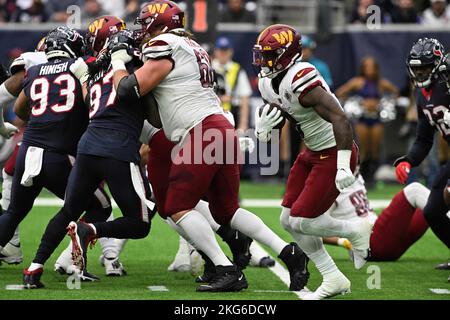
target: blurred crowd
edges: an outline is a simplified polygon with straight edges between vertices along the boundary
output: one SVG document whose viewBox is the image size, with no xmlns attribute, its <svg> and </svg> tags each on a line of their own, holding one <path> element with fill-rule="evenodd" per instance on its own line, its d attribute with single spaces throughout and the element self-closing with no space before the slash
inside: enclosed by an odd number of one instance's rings
<svg viewBox="0 0 450 320">
<path fill-rule="evenodd" d="M 132 21 L 142 4 L 147 1 L 141 0 L 0 0 L 0 22 L 21 22 L 25 23 L 36 22 L 64 22 L 67 18 L 67 9 L 71 4 L 81 7 L 82 19 L 87 19 L 103 14 L 110 14 L 122 17 L 127 21 Z M 337 0 L 344 4 L 349 23 L 365 23 L 372 12 L 366 10 L 372 5 L 377 5 L 381 10 L 381 23 L 418 23 L 436 27 L 450 25 L 450 8 L 447 0 Z M 188 0 L 174 1 L 184 5 L 190 2 L 206 2 L 208 6 L 217 6 L 220 13 L 218 17 L 219 22 L 232 23 L 256 23 L 256 11 L 260 0 L 247 1 L 243 0 Z M 283 0 L 273 0 L 274 10 L 283 7 Z M 301 0 L 305 2 L 309 1 L 319 3 L 315 0 Z"/>
</svg>

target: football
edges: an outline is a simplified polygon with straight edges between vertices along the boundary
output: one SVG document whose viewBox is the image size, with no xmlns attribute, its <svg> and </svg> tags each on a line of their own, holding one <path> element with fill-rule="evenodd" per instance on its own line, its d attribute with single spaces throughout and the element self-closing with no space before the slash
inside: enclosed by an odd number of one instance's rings
<svg viewBox="0 0 450 320">
<path fill-rule="evenodd" d="M 160 129 L 162 128 L 162 124 L 159 113 L 157 101 L 151 92 L 149 92 L 149 93 L 142 97 L 142 99 L 144 106 L 145 117 L 151 125 L 155 127 L 156 128 Z"/>
<path fill-rule="evenodd" d="M 282 121 L 273 128 L 275 129 L 281 129 L 284 127 L 286 120 L 285 113 L 278 104 L 274 103 L 270 103 L 268 113 L 270 113 L 274 108 L 279 109 L 282 113 Z M 264 106 L 264 105 L 259 108 L 259 115 L 261 116 Z"/>
</svg>

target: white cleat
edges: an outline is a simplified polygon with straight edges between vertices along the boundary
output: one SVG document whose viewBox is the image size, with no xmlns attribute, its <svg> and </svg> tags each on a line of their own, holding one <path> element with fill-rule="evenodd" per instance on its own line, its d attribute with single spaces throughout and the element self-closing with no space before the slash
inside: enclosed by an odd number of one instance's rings
<svg viewBox="0 0 450 320">
<path fill-rule="evenodd" d="M 311 293 L 303 295 L 302 300 L 320 300 L 338 295 L 343 295 L 351 293 L 351 283 L 348 278 L 344 277 L 346 276 L 339 271 L 334 274 L 324 277 L 323 281 L 319 288 L 315 291 Z"/>
<path fill-rule="evenodd" d="M 54 266 L 54 270 L 62 275 L 66 275 L 64 274 L 70 275 L 74 274 L 74 272 L 78 270 L 74 264 L 73 263 L 71 252 L 71 244 L 68 245 L 70 246 L 66 248 L 60 255 L 56 261 Z"/>
<path fill-rule="evenodd" d="M 20 264 L 23 260 L 23 255 L 19 242 L 19 245 L 14 245 L 10 242 L 9 241 L 1 251 L 0 254 L 0 262 L 4 262 L 8 264 Z"/>
<path fill-rule="evenodd" d="M 118 257 L 114 258 L 103 258 L 102 261 L 103 266 L 104 264 L 105 270 L 105 274 L 108 276 L 123 276 L 127 274 L 123 266 Z"/>
<path fill-rule="evenodd" d="M 169 265 L 168 270 L 168 271 L 179 272 L 190 272 L 192 271 L 190 254 L 188 253 L 177 253 L 177 254 L 173 262 Z"/>
<path fill-rule="evenodd" d="M 365 264 L 370 256 L 370 238 L 373 226 L 369 219 L 362 219 L 358 223 L 360 224 L 360 228 L 358 233 L 353 237 L 349 239 L 352 245 L 352 250 L 349 251 L 350 258 L 353 262 L 356 269 L 361 269 Z"/>
</svg>

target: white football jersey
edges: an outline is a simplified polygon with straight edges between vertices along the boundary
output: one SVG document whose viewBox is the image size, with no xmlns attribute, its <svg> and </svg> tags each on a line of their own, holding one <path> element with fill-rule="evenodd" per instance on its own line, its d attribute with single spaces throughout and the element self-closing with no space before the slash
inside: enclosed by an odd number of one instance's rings
<svg viewBox="0 0 450 320">
<path fill-rule="evenodd" d="M 259 79 L 259 90 L 263 99 L 270 103 L 275 103 L 281 106 L 281 108 L 295 120 L 303 133 L 303 138 L 306 146 L 313 151 L 319 151 L 336 146 L 332 125 L 318 115 L 314 108 L 309 108 L 302 106 L 298 99 L 317 86 L 321 86 L 327 91 L 334 96 L 325 81 L 315 67 L 309 63 L 299 61 L 290 67 L 280 84 L 279 89 L 279 95 L 275 92 L 272 86 L 272 79 L 266 77 Z"/>
<path fill-rule="evenodd" d="M 359 175 L 355 182 L 350 186 L 342 191 L 333 205 L 328 212 L 332 217 L 343 220 L 351 220 L 363 217 L 368 219 L 374 224 L 378 216 L 374 212 L 370 205 L 367 195 L 367 191 L 364 184 L 364 181 L 361 175 Z"/>
<path fill-rule="evenodd" d="M 173 142 L 181 142 L 189 131 L 209 115 L 222 113 L 220 101 L 212 88 L 213 76 L 209 57 L 205 50 L 193 40 L 170 33 L 164 33 L 150 40 L 143 48 L 143 60 L 153 59 L 168 58 L 174 62 L 173 69 L 167 76 L 152 92 L 158 104 L 160 117 L 166 137 Z"/>
<path fill-rule="evenodd" d="M 27 52 L 23 53 L 17 58 L 13 61 L 10 67 L 10 73 L 13 74 L 21 70 L 27 70 L 32 66 L 42 64 L 48 62 L 46 54 L 43 52 Z"/>
<path fill-rule="evenodd" d="M 140 142 L 144 144 L 150 144 L 150 142 L 153 137 L 158 131 L 162 130 L 163 129 L 159 129 L 153 126 L 146 120 L 144 120 L 143 126 L 140 137 Z"/>
</svg>

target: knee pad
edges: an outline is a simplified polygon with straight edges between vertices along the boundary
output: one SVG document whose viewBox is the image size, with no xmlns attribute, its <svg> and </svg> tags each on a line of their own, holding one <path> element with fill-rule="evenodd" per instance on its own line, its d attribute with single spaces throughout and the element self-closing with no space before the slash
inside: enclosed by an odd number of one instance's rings
<svg viewBox="0 0 450 320">
<path fill-rule="evenodd" d="M 282 207 L 282 210 L 280 216 L 280 223 L 285 230 L 288 231 L 291 229 L 289 221 L 290 213 L 290 208 Z"/>
</svg>

